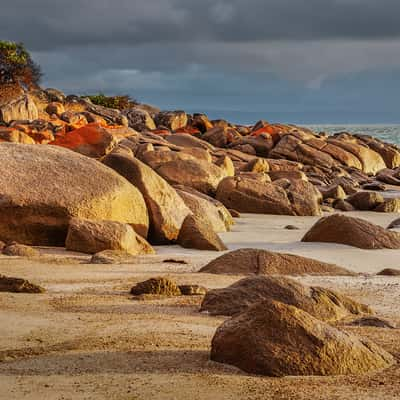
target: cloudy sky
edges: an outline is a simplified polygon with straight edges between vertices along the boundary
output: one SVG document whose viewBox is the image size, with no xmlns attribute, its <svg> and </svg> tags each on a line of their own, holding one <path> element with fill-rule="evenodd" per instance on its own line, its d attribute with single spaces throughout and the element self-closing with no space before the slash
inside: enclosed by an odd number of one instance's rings
<svg viewBox="0 0 400 400">
<path fill-rule="evenodd" d="M 44 85 L 63 89 L 67 93 L 88 93 L 102 91 L 108 94 L 129 94 L 143 102 L 149 102 L 165 109 L 185 109 L 191 111 L 207 111 L 213 116 L 231 117 L 244 121 L 260 118 L 293 122 L 385 123 L 400 122 L 400 0 L 69 0 L 1 0 L 0 25 L 0 38 L 24 42 L 45 73 Z"/>
</svg>

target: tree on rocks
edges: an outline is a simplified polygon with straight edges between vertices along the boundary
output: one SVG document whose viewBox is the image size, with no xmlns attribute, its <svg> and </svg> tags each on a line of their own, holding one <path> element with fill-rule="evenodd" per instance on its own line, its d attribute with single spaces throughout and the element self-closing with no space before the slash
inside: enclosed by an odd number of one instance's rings
<svg viewBox="0 0 400 400">
<path fill-rule="evenodd" d="M 40 81 L 42 74 L 39 65 L 34 62 L 23 44 L 6 41 L 0 41 L 0 84 L 18 84 L 29 89 L 37 87 Z"/>
</svg>

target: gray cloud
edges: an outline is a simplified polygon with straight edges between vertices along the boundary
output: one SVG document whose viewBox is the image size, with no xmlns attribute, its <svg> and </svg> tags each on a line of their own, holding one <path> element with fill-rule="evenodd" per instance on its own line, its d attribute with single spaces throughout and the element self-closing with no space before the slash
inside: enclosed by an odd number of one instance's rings
<svg viewBox="0 0 400 400">
<path fill-rule="evenodd" d="M 52 0 L 13 0 L 1 5 L 0 26 L 0 36 L 25 41 L 33 50 L 54 49 L 63 46 L 77 46 L 99 44 L 127 45 L 132 46 L 145 43 L 175 42 L 186 43 L 196 41 L 238 42 L 284 40 L 299 41 L 303 40 L 356 39 L 370 40 L 374 39 L 395 38 L 400 37 L 400 25 L 397 20 L 400 13 L 400 2 L 396 0 L 221 0 L 95 0 L 73 0 L 69 2 L 60 2 Z"/>
<path fill-rule="evenodd" d="M 391 78 L 390 105 L 397 101 L 398 85 L 389 75 L 391 71 L 400 71 L 400 2 L 395 0 L 72 0 L 68 2 L 52 0 L 4 0 L 1 5 L 0 18 L 0 38 L 25 42 L 45 73 L 45 85 L 59 87 L 69 92 L 86 93 L 101 90 L 112 93 L 128 93 L 159 104 L 181 107 L 188 105 L 217 107 L 221 109 L 246 107 L 250 109 L 266 107 L 319 107 L 322 101 L 330 106 L 338 99 L 349 108 L 366 103 L 368 97 L 375 101 L 374 92 L 367 93 L 370 76 L 357 88 L 363 87 L 363 98 L 348 92 L 352 82 L 357 80 L 357 75 L 373 74 L 383 80 Z M 331 83 L 341 79 L 352 81 L 333 87 Z M 330 86 L 329 92 L 323 92 L 325 86 Z"/>
</svg>

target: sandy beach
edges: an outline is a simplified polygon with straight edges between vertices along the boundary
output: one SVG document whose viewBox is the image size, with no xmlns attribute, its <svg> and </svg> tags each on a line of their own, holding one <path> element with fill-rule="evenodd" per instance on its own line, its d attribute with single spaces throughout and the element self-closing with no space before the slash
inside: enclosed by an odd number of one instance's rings
<svg viewBox="0 0 400 400">
<path fill-rule="evenodd" d="M 304 399 L 396 399 L 400 390 L 400 370 L 397 364 L 387 370 L 361 376 L 268 378 L 249 375 L 235 368 L 209 361 L 210 342 L 215 330 L 223 321 L 224 317 L 214 317 L 198 312 L 201 296 L 171 298 L 136 301 L 128 292 L 135 283 L 154 276 L 167 276 L 181 283 L 199 284 L 209 288 L 225 287 L 242 277 L 196 273 L 200 268 L 219 254 L 183 249 L 177 246 L 156 247 L 157 255 L 140 257 L 135 264 L 111 265 L 88 264 L 90 256 L 42 247 L 42 256 L 36 260 L 0 256 L 0 273 L 28 279 L 45 287 L 47 292 L 41 295 L 0 293 L 0 373 L 1 399 L 163 399 Z M 400 250 L 363 250 L 341 245 L 299 242 L 304 233 L 318 218 L 314 217 L 263 216 L 246 214 L 237 220 L 232 232 L 221 235 L 229 248 L 254 247 L 302 255 L 338 264 L 361 274 L 354 277 L 297 277 L 301 282 L 335 289 L 371 306 L 378 315 L 399 323 L 400 278 L 372 275 L 385 267 L 399 267 Z M 349 331 L 368 337 L 399 358 L 400 330 L 360 327 L 344 327 Z M 362 217 L 384 226 L 395 218 L 396 214 L 362 213 Z M 184 260 L 187 265 L 163 261 L 171 259 Z M 283 229 L 288 223 L 297 226 L 299 230 Z M 325 390 L 315 391 L 323 385 Z"/>
</svg>

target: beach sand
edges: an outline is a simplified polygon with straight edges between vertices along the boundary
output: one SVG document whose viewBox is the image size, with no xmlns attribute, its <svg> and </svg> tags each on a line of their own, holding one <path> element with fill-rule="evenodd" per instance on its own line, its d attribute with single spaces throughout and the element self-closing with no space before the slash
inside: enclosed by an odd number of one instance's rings
<svg viewBox="0 0 400 400">
<path fill-rule="evenodd" d="M 0 293 L 0 399 L 14 400 L 27 399 L 119 399 L 208 399 L 400 399 L 400 367 L 395 365 L 384 371 L 373 372 L 364 376 L 267 378 L 249 375 L 235 368 L 209 361 L 210 343 L 216 328 L 224 321 L 224 317 L 213 317 L 198 312 L 201 300 L 199 296 L 151 300 L 134 301 L 128 291 L 135 283 L 159 275 L 168 276 L 180 283 L 192 283 L 214 288 L 227 286 L 242 277 L 196 273 L 202 266 L 220 254 L 182 249 L 177 246 L 156 247 L 157 255 L 138 258 L 135 264 L 111 265 L 87 264 L 90 257 L 57 249 L 42 249 L 44 256 L 35 260 L 0 256 L 0 274 L 25 278 L 45 287 L 47 292 L 41 295 Z M 400 250 L 363 250 L 341 245 L 299 242 L 301 238 L 318 217 L 242 215 L 232 231 L 221 236 L 230 249 L 253 247 L 302 255 L 344 266 L 360 274 L 354 277 L 297 277 L 301 282 L 332 288 L 370 305 L 379 315 L 400 324 L 400 277 L 383 277 L 372 275 L 384 268 L 400 268 Z M 400 330 L 359 327 L 345 327 L 350 331 L 370 338 L 400 359 Z M 346 214 L 364 218 L 386 227 L 399 214 L 355 213 Z M 187 264 L 162 262 L 167 259 L 184 260 Z M 288 224 L 299 226 L 299 230 L 284 230 Z"/>
</svg>

